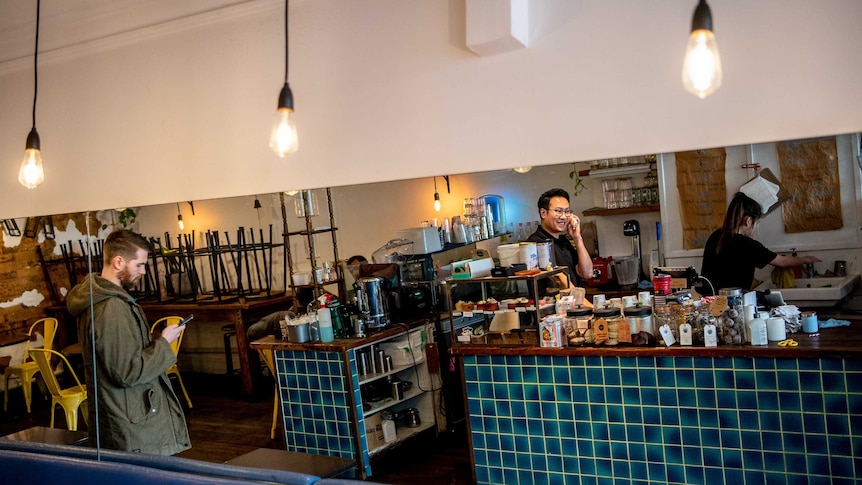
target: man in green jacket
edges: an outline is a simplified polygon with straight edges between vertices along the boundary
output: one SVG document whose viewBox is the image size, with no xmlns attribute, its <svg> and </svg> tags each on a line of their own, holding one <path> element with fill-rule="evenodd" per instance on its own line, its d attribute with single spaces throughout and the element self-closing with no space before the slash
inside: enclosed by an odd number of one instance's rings
<svg viewBox="0 0 862 485">
<path fill-rule="evenodd" d="M 179 337 L 183 329 L 177 325 L 166 326 L 160 336 L 151 336 L 149 323 L 142 309 L 124 288 L 132 285 L 145 274 L 150 245 L 142 236 L 127 230 L 119 230 L 111 233 L 104 242 L 102 275 L 92 274 L 67 294 L 67 308 L 78 321 L 78 332 L 83 351 L 89 406 L 89 434 L 92 445 L 112 449 L 167 455 L 174 455 L 191 447 L 187 426 L 181 405 L 166 374 L 166 370 L 177 361 L 170 344 Z M 92 404 L 98 396 L 98 412 Z"/>
</svg>

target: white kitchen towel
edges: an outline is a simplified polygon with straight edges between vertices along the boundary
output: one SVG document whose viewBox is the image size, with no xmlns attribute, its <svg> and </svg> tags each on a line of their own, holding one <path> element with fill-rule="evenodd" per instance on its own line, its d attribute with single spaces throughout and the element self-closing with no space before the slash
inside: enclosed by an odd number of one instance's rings
<svg viewBox="0 0 862 485">
<path fill-rule="evenodd" d="M 763 212 L 766 213 L 772 205 L 779 201 L 778 194 L 780 188 L 778 185 L 771 182 L 762 177 L 758 176 L 745 184 L 740 189 L 740 191 L 760 204 Z"/>
</svg>

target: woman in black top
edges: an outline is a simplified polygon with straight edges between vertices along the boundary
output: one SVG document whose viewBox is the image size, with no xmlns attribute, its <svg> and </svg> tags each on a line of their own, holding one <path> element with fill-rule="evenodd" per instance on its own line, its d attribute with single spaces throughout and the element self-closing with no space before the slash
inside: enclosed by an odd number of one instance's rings
<svg viewBox="0 0 862 485">
<path fill-rule="evenodd" d="M 809 263 L 821 262 L 819 258 L 812 256 L 801 257 L 780 255 L 770 250 L 752 238 L 758 223 L 764 214 L 759 203 L 739 191 L 733 197 L 729 205 L 722 228 L 712 233 L 705 246 L 701 274 L 705 278 L 712 284 L 712 289 L 707 286 L 703 288 L 705 294 L 717 289 L 738 287 L 747 292 L 752 288 L 755 268 L 762 268 L 769 264 L 778 267 L 789 267 Z"/>
</svg>

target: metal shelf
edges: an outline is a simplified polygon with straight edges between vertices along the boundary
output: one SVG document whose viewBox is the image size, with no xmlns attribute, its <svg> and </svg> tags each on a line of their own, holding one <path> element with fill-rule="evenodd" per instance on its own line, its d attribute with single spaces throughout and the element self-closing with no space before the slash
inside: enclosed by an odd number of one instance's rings
<svg viewBox="0 0 862 485">
<path fill-rule="evenodd" d="M 583 213 L 584 216 L 600 216 L 620 214 L 630 214 L 652 212 L 660 212 L 660 205 L 656 204 L 657 205 L 637 206 L 623 208 L 609 209 L 596 207 L 584 210 Z"/>
</svg>

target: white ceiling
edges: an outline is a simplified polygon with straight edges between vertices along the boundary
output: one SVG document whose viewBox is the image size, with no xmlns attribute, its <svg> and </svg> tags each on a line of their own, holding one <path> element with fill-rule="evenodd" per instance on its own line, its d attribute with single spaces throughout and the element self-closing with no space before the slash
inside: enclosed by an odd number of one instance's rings
<svg viewBox="0 0 862 485">
<path fill-rule="evenodd" d="M 43 0 L 41 4 L 40 35 L 40 52 L 45 52 L 179 19 L 237 4 L 245 3 L 253 0 Z M 0 0 L 0 63 L 32 56 L 35 42 L 36 0 Z"/>
</svg>

